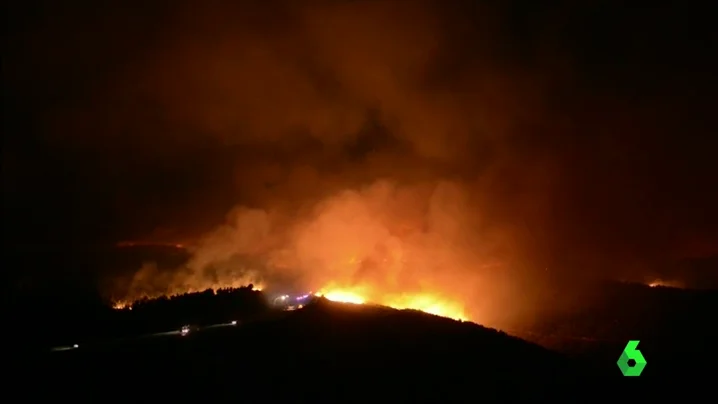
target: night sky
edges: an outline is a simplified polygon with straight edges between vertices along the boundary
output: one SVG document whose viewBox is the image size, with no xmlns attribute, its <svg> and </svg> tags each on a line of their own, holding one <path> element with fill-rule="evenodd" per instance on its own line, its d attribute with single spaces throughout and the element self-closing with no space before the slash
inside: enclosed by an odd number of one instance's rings
<svg viewBox="0 0 718 404">
<path fill-rule="evenodd" d="M 716 112 L 718 42 L 710 2 L 672 2 L 674 6 L 630 7 L 623 1 L 226 1 L 8 1 L 8 31 L 3 46 L 4 111 L 3 208 L 6 247 L 95 245 L 130 240 L 191 243 L 221 225 L 233 207 L 242 206 L 303 218 L 305 208 L 346 189 L 362 189 L 384 179 L 401 188 L 451 181 L 467 196 L 469 216 L 482 218 L 474 233 L 500 235 L 497 250 L 542 266 L 566 266 L 576 270 L 635 274 L 677 259 L 718 255 L 718 138 Z"/>
</svg>

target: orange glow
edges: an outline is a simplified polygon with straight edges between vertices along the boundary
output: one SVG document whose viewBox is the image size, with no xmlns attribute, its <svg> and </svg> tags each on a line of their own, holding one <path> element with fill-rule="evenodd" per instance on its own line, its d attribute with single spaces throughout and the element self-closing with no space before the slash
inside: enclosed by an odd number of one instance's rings
<svg viewBox="0 0 718 404">
<path fill-rule="evenodd" d="M 399 309 L 412 309 L 422 311 L 434 315 L 451 318 L 457 320 L 465 321 L 469 320 L 460 304 L 440 299 L 430 294 L 419 294 L 417 295 L 403 295 L 395 297 L 388 301 L 386 305 Z"/>
<path fill-rule="evenodd" d="M 682 288 L 682 285 L 678 282 L 665 281 L 660 279 L 657 279 L 647 284 L 648 286 L 653 288 L 658 287 L 680 288 Z"/>
<path fill-rule="evenodd" d="M 113 309 L 118 310 L 122 310 L 128 308 L 132 309 L 131 308 L 131 304 L 123 300 L 121 300 L 113 303 Z"/>
<path fill-rule="evenodd" d="M 324 288 L 313 295 L 323 297 L 330 301 L 361 305 L 359 304 L 372 303 L 402 310 L 407 309 L 416 310 L 439 316 L 462 321 L 469 321 L 469 317 L 466 313 L 462 305 L 452 300 L 443 298 L 438 295 L 430 293 L 381 293 L 376 291 L 370 292 L 370 288 L 366 287 L 340 288 L 336 287 Z M 127 300 L 118 300 L 113 303 L 113 308 L 117 310 L 132 309 L 132 303 Z M 252 289 L 261 292 L 261 288 L 256 287 Z"/>
<path fill-rule="evenodd" d="M 463 321 L 467 321 L 468 317 L 465 312 L 463 307 L 459 304 L 430 293 L 419 293 L 415 294 L 407 293 L 394 294 L 372 293 L 367 293 L 373 298 L 368 298 L 361 292 L 365 292 L 369 289 L 365 287 L 363 288 L 326 288 L 314 295 L 336 302 L 356 304 L 373 303 L 398 309 L 411 309 L 420 311 L 435 315 Z"/>
<path fill-rule="evenodd" d="M 333 290 L 323 293 L 319 292 L 315 296 L 324 297 L 329 300 L 337 302 L 356 304 L 363 304 L 367 301 L 363 297 L 353 292 L 340 290 Z"/>
<path fill-rule="evenodd" d="M 215 295 L 218 289 L 231 288 L 237 288 L 247 286 L 244 284 L 239 284 L 234 283 L 230 284 L 216 284 L 203 288 L 187 288 L 183 289 L 177 288 L 174 293 L 164 294 L 159 293 L 153 294 L 145 294 L 128 299 L 116 300 L 112 301 L 112 308 L 116 310 L 132 310 L 132 306 L 134 303 L 144 299 L 154 299 L 162 297 L 173 297 L 185 294 L 202 292 L 211 289 L 215 291 Z M 252 291 L 261 291 L 263 286 L 253 286 Z"/>
<path fill-rule="evenodd" d="M 402 187 L 386 180 L 355 190 L 344 190 L 328 196 L 300 213 L 285 210 L 267 211 L 239 206 L 229 212 L 225 223 L 196 240 L 188 250 L 188 261 L 176 268 L 164 268 L 154 262 L 145 262 L 132 278 L 124 280 L 126 294 L 118 296 L 128 301 L 202 291 L 211 288 L 235 288 L 250 284 L 259 285 L 256 289 L 290 287 L 313 292 L 330 300 L 356 304 L 375 304 L 400 309 L 412 309 L 459 320 L 480 321 L 488 326 L 498 317 L 522 304 L 522 296 L 509 296 L 513 290 L 502 265 L 494 265 L 505 258 L 492 255 L 493 245 L 504 236 L 489 234 L 486 246 L 468 231 L 481 225 L 481 218 L 468 208 L 468 195 L 459 183 L 449 182 Z M 489 309 L 498 298 L 504 302 L 502 312 L 496 313 Z"/>
</svg>

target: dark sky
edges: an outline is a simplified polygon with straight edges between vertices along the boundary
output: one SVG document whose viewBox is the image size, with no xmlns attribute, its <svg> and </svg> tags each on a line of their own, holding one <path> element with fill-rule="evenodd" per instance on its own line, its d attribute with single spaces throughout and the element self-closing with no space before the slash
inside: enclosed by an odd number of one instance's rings
<svg viewBox="0 0 718 404">
<path fill-rule="evenodd" d="M 7 244 L 81 244 L 135 239 L 190 240 L 221 224 L 234 205 L 294 211 L 334 193 L 388 179 L 400 185 L 453 180 L 470 194 L 472 206 L 491 229 L 510 229 L 515 249 L 539 260 L 573 262 L 590 269 L 619 260 L 636 269 L 672 258 L 718 254 L 718 140 L 715 112 L 717 40 L 709 2 L 672 2 L 674 6 L 628 7 L 625 1 L 283 1 L 91 1 L 8 1 L 9 32 L 3 46 L 4 112 L 3 211 Z"/>
</svg>

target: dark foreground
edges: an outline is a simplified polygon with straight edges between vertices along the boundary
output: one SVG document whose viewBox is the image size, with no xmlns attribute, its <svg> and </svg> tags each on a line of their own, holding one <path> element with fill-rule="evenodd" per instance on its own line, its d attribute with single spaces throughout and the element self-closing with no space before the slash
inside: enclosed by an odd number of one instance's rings
<svg viewBox="0 0 718 404">
<path fill-rule="evenodd" d="M 18 382 L 13 387 L 24 389 L 23 398 L 87 400 L 91 402 L 113 401 L 123 398 L 142 400 L 231 399 L 238 402 L 367 402 L 458 402 L 571 400 L 582 401 L 598 397 L 614 400 L 637 394 L 646 398 L 663 394 L 655 388 L 662 380 L 649 377 L 623 378 L 614 366 L 619 353 L 605 366 L 597 366 L 572 359 L 494 330 L 414 312 L 319 302 L 302 310 L 286 313 L 276 318 L 241 325 L 198 331 L 183 337 L 174 335 L 141 339 L 122 343 L 88 345 L 72 350 L 28 358 L 20 367 Z"/>
</svg>

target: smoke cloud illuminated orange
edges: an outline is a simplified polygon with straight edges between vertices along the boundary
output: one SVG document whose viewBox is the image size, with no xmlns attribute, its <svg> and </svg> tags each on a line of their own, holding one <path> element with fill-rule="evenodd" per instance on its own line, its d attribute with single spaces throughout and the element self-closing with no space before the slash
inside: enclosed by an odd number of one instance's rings
<svg viewBox="0 0 718 404">
<path fill-rule="evenodd" d="M 480 305 L 490 300 L 508 299 L 508 295 L 501 296 L 500 278 L 493 273 L 503 268 L 497 265 L 496 236 L 486 228 L 482 240 L 476 239 L 477 230 L 481 227 L 481 218 L 467 209 L 470 197 L 458 183 L 445 182 L 411 187 L 399 187 L 389 181 L 379 181 L 371 186 L 354 191 L 347 190 L 323 200 L 304 212 L 264 211 L 238 207 L 227 216 L 227 223 L 205 236 L 192 251 L 192 256 L 184 267 L 161 272 L 155 264 L 147 264 L 134 275 L 125 301 L 142 297 L 202 290 L 206 288 L 236 287 L 252 283 L 260 287 L 274 288 L 290 285 L 293 289 L 315 290 L 328 299 L 354 303 L 376 303 L 398 308 L 407 308 L 463 320 L 490 321 L 491 317 Z"/>
<path fill-rule="evenodd" d="M 220 192 L 223 211 L 235 204 L 223 223 L 195 241 L 182 240 L 191 256 L 184 265 L 168 267 L 147 261 L 130 279 L 117 282 L 111 294 L 121 301 L 251 284 L 268 289 L 324 290 L 328 297 L 389 305 L 491 324 L 534 309 L 537 274 L 525 264 L 542 255 L 552 240 L 541 230 L 555 184 L 559 183 L 554 156 L 535 147 L 514 147 L 514 140 L 528 138 L 522 127 L 541 127 L 553 113 L 542 100 L 554 82 L 565 77 L 517 69 L 488 43 L 471 42 L 472 55 L 458 71 L 447 74 L 464 55 L 462 26 L 471 27 L 480 38 L 501 34 L 488 15 L 501 13 L 486 4 L 472 10 L 485 24 L 476 25 L 460 10 L 430 2 L 288 2 L 283 14 L 258 5 L 243 9 L 227 21 L 228 10 L 179 6 L 148 56 L 122 70 L 118 81 L 133 84 L 109 89 L 115 100 L 149 100 L 170 130 L 154 131 L 140 150 L 153 150 L 151 161 L 172 166 L 187 159 L 184 177 L 196 177 L 196 170 L 220 160 L 221 175 L 232 183 L 211 195 L 192 189 L 193 209 L 181 210 L 168 201 L 166 207 L 180 213 L 169 225 L 203 219 L 202 232 L 221 221 L 207 207 Z M 112 134 L 128 125 L 122 114 L 90 114 L 111 117 L 98 122 L 67 112 L 57 116 L 57 125 L 98 127 L 97 133 Z M 131 122 L 137 129 L 121 131 L 137 133 L 145 122 Z"/>
<path fill-rule="evenodd" d="M 84 109 L 71 105 L 53 113 L 48 121 L 62 139 L 70 133 L 81 150 L 125 150 L 139 162 L 103 161 L 111 179 L 117 169 L 131 177 L 124 188 L 102 178 L 96 185 L 109 184 L 121 194 L 112 202 L 123 219 L 143 210 L 136 236 L 149 226 L 177 227 L 191 257 L 183 265 L 148 262 L 112 293 L 123 300 L 250 284 L 263 288 L 352 293 L 355 300 L 414 308 L 493 325 L 514 317 L 531 317 L 536 307 L 556 295 L 545 287 L 550 277 L 573 280 L 580 272 L 607 278 L 629 270 L 650 272 L 646 257 L 657 260 L 670 232 L 646 230 L 669 210 L 669 204 L 649 214 L 654 204 L 645 203 L 652 190 L 634 186 L 644 171 L 652 178 L 673 177 L 672 171 L 654 172 L 649 163 L 634 164 L 644 143 L 631 136 L 641 130 L 654 140 L 656 111 L 671 111 L 644 106 L 634 113 L 607 94 L 591 94 L 593 81 L 583 81 L 559 43 L 516 33 L 513 8 L 482 2 L 415 1 L 407 2 L 354 1 L 350 2 L 283 2 L 281 10 L 264 1 L 235 7 L 196 6 L 196 2 L 179 2 L 136 58 L 108 70 L 107 86 L 88 98 Z M 565 19 L 551 17 L 546 36 Z"/>
</svg>

